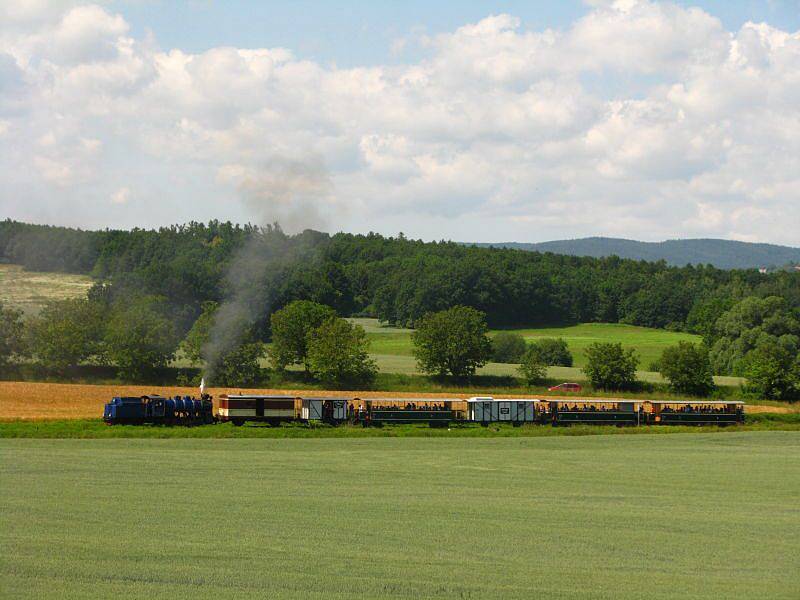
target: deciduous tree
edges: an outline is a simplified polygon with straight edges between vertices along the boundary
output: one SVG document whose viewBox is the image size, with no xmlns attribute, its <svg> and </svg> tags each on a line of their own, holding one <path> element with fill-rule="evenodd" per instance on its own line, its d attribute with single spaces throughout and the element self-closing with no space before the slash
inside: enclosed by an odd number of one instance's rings
<svg viewBox="0 0 800 600">
<path fill-rule="evenodd" d="M 491 342 L 488 336 L 488 328 L 484 313 L 473 308 L 464 306 L 456 306 L 449 309 L 434 313 L 428 313 L 416 323 L 416 330 L 412 333 L 413 351 L 419 367 L 423 372 L 443 376 L 449 374 L 458 377 L 472 376 L 476 369 L 486 364 L 491 355 Z"/>
</svg>

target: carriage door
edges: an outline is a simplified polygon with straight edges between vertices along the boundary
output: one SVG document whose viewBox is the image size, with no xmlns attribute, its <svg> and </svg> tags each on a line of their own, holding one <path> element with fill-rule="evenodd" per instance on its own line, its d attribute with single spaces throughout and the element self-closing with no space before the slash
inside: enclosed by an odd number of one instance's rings
<svg viewBox="0 0 800 600">
<path fill-rule="evenodd" d="M 256 416 L 259 417 L 263 417 L 264 415 L 264 400 L 265 399 L 261 398 L 260 399 L 256 399 L 255 403 L 256 405 Z"/>
<path fill-rule="evenodd" d="M 486 401 L 477 405 L 481 407 L 480 422 L 492 422 L 492 402 Z"/>
<path fill-rule="evenodd" d="M 333 403 L 333 409 L 332 418 L 336 421 L 343 421 L 347 419 L 347 402 L 344 400 L 334 400 Z"/>
<path fill-rule="evenodd" d="M 320 400 L 315 400 L 311 399 L 313 400 L 309 400 L 309 412 L 308 416 L 309 420 L 322 420 L 323 412 L 323 402 Z"/>
<path fill-rule="evenodd" d="M 498 402 L 499 414 L 499 421 L 511 421 L 511 402 Z"/>
</svg>

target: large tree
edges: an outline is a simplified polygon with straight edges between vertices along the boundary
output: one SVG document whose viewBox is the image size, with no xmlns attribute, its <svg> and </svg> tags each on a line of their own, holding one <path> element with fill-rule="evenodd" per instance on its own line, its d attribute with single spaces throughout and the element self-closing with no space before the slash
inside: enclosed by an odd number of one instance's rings
<svg viewBox="0 0 800 600">
<path fill-rule="evenodd" d="M 583 368 L 594 388 L 606 390 L 619 390 L 632 388 L 636 382 L 636 372 L 639 362 L 637 354 L 634 349 L 626 349 L 619 343 L 594 343 L 586 349 L 587 364 Z"/>
<path fill-rule="evenodd" d="M 663 352 L 658 364 L 661 374 L 669 383 L 670 388 L 675 392 L 699 396 L 708 396 L 715 388 L 708 351 L 705 346 L 681 341 L 677 345 L 666 348 Z"/>
<path fill-rule="evenodd" d="M 473 308 L 464 306 L 456 306 L 449 309 L 434 313 L 428 313 L 416 323 L 416 330 L 412 333 L 413 353 L 421 371 L 442 376 L 449 374 L 458 377 L 473 376 L 476 369 L 486 364 L 491 356 L 492 348 L 484 313 Z"/>
<path fill-rule="evenodd" d="M 292 364 L 303 364 L 308 371 L 308 345 L 309 333 L 337 315 L 331 307 L 307 300 L 298 300 L 273 313 L 270 318 L 272 338 L 272 345 L 269 351 L 270 360 L 275 369 L 282 370 Z"/>
<path fill-rule="evenodd" d="M 800 398 L 800 354 L 791 352 L 779 346 L 765 345 L 757 348 L 749 353 L 743 362 L 743 374 L 747 377 L 747 382 L 744 387 L 745 391 L 759 398 L 794 401 Z"/>
<path fill-rule="evenodd" d="M 714 371 L 719 374 L 743 375 L 748 364 L 747 357 L 749 353 L 761 347 L 777 347 L 796 355 L 800 350 L 800 320 L 784 298 L 771 296 L 764 298 L 748 297 L 739 302 L 717 320 L 715 327 L 716 338 L 710 352 L 710 358 Z"/>
<path fill-rule="evenodd" d="M 344 319 L 333 317 L 325 321 L 318 327 L 309 332 L 307 340 L 307 359 L 309 372 L 319 381 L 336 386 L 349 385 L 363 386 L 371 382 L 377 373 L 377 365 L 368 355 L 369 345 L 365 330 L 361 326 L 352 324 Z"/>
<path fill-rule="evenodd" d="M 103 352 L 103 344 L 105 307 L 100 303 L 92 302 L 85 298 L 78 298 L 51 302 L 46 305 L 37 317 L 32 322 L 29 329 L 30 347 L 37 360 L 46 367 L 57 370 L 62 370 L 90 359 L 100 357 Z"/>
<path fill-rule="evenodd" d="M 147 296 L 119 302 L 113 308 L 113 315 L 107 325 L 105 337 L 108 357 L 117 368 L 122 377 L 133 379 L 142 378 L 155 369 L 167 366 L 174 358 L 177 345 L 177 336 L 174 322 L 168 317 L 165 302 L 158 298 Z"/>
</svg>

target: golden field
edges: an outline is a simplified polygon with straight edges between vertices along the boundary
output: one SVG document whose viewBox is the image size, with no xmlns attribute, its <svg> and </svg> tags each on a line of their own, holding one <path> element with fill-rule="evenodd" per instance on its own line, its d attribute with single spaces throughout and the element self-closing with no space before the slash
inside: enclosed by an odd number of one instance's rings
<svg viewBox="0 0 800 600">
<path fill-rule="evenodd" d="M 197 387 L 172 387 L 70 384 L 19 382 L 0 382 L 0 420 L 47 420 L 101 418 L 103 410 L 103 405 L 115 396 L 139 396 L 149 394 L 159 394 L 164 396 L 185 395 L 198 395 Z M 208 388 L 208 392 L 215 397 L 225 393 L 232 394 L 248 393 L 270 395 L 351 397 L 372 398 L 385 397 L 408 398 L 419 397 L 434 398 L 438 397 L 467 398 L 466 394 L 419 393 L 372 391 L 368 392 L 274 389 Z M 777 413 L 800 412 L 800 407 L 788 407 L 748 405 L 747 411 L 753 413 L 766 412 Z M 517 396 L 517 397 L 546 398 L 542 396 Z"/>
</svg>

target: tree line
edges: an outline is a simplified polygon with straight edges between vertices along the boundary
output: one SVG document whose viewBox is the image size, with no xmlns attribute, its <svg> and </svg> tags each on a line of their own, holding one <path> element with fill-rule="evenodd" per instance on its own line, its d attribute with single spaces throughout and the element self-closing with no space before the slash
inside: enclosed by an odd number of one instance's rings
<svg viewBox="0 0 800 600">
<path fill-rule="evenodd" d="M 290 237 L 277 226 L 261 227 L 224 222 L 194 223 L 151 230 L 93 231 L 25 224 L 8 220 L 0 222 L 0 259 L 34 270 L 64 271 L 90 274 L 97 282 L 86 299 L 49 306 L 30 326 L 28 350 L 40 360 L 54 365 L 77 361 L 106 361 L 134 375 L 141 364 L 160 365 L 170 363 L 182 342 L 202 320 L 212 322 L 209 306 L 223 306 L 246 287 L 247 318 L 234 350 L 254 354 L 258 343 L 270 342 L 276 334 L 270 316 L 296 299 L 329 306 L 338 316 L 372 316 L 390 324 L 415 327 L 418 331 L 430 316 L 458 305 L 480 311 L 489 327 L 556 325 L 580 322 L 619 322 L 693 332 L 702 335 L 713 373 L 739 375 L 753 371 L 752 362 L 779 364 L 781 374 L 794 367 L 800 344 L 800 273 L 761 274 L 754 270 L 726 271 L 707 266 L 668 267 L 664 262 L 653 263 L 615 258 L 586 258 L 494 248 L 477 248 L 449 242 L 427 242 L 378 235 L 326 234 L 309 230 Z M 69 320 L 87 325 L 69 341 Z M 136 344 L 127 339 L 125 329 L 136 333 Z"/>
</svg>

